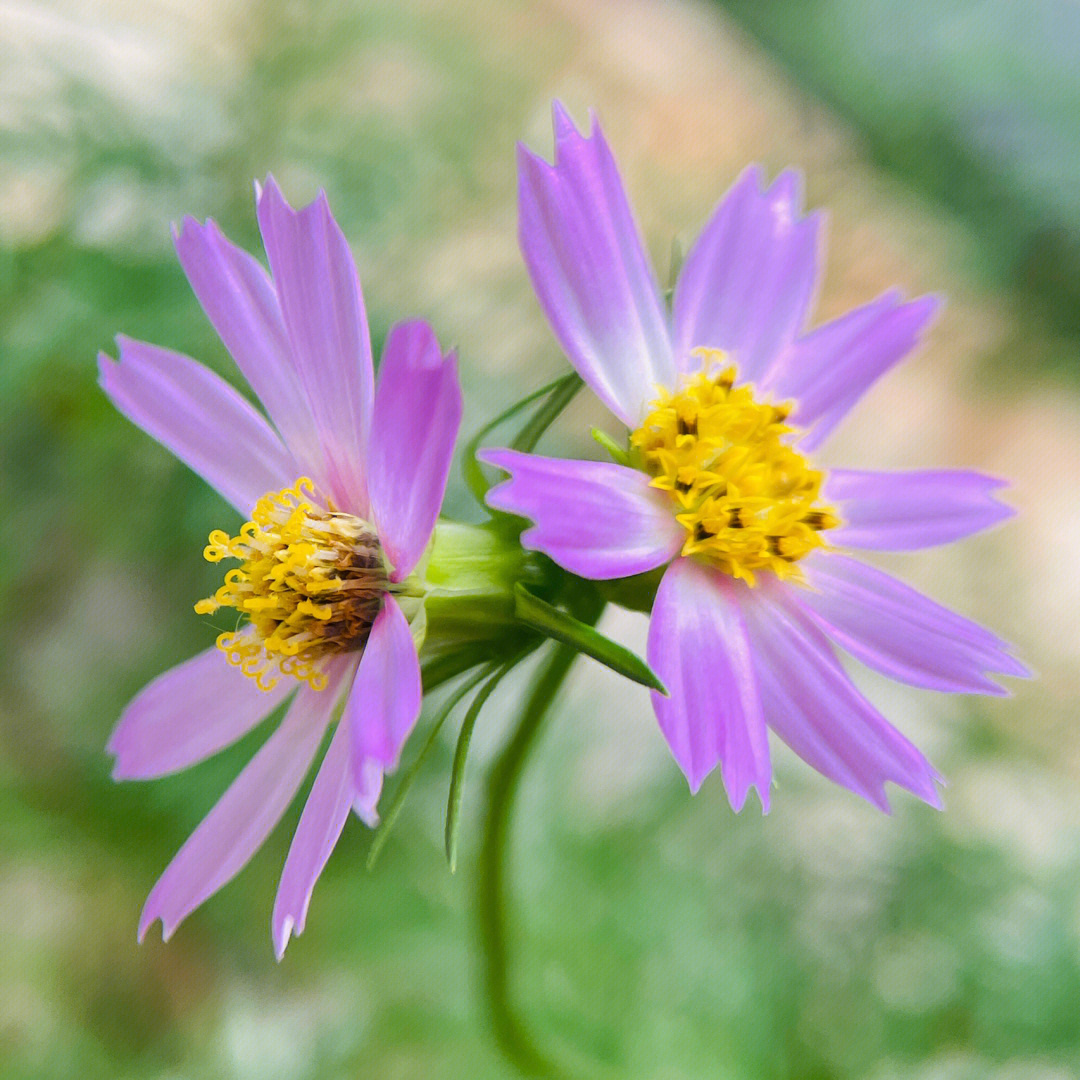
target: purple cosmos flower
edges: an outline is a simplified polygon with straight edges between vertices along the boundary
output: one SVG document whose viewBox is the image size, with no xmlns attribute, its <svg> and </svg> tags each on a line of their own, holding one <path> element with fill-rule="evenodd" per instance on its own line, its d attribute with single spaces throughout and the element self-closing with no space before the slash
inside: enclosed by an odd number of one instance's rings
<svg viewBox="0 0 1080 1080">
<path fill-rule="evenodd" d="M 895 291 L 814 330 L 804 329 L 817 282 L 820 215 L 802 216 L 799 175 L 788 171 L 766 186 L 759 167 L 748 168 L 727 193 L 684 262 L 668 312 L 643 249 L 612 155 L 596 122 L 586 138 L 556 103 L 554 166 L 520 147 L 520 243 L 536 291 L 559 341 L 580 375 L 630 432 L 628 450 L 615 462 L 569 461 L 492 449 L 483 458 L 512 477 L 489 492 L 490 505 L 532 520 L 521 541 L 586 579 L 617 579 L 663 569 L 652 610 L 647 657 L 671 695 L 652 694 L 659 725 L 693 791 L 719 762 L 731 804 L 738 811 L 754 786 L 767 810 L 772 772 L 766 728 L 770 727 L 811 766 L 887 811 L 886 780 L 940 806 L 932 766 L 854 687 L 838 660 L 833 645 L 893 678 L 943 692 L 1005 693 L 989 674 L 1027 675 L 998 637 L 850 555 L 844 549 L 909 550 L 950 542 L 998 523 L 1013 512 L 992 498 L 1002 482 L 967 471 L 883 472 L 814 469 L 809 457 L 874 382 L 913 349 L 940 304 L 931 296 L 904 303 Z"/>
<path fill-rule="evenodd" d="M 215 531 L 205 552 L 209 561 L 238 560 L 214 596 L 195 605 L 200 613 L 235 607 L 216 646 L 156 678 L 127 707 L 109 742 L 118 779 L 147 779 L 184 769 L 236 741 L 293 694 L 280 724 L 174 858 L 151 892 L 140 919 L 139 938 L 159 918 L 166 940 L 183 918 L 239 872 L 284 814 L 311 765 L 339 705 L 344 708 L 300 819 L 283 872 L 273 912 L 273 937 L 278 957 L 304 924 L 311 892 L 352 808 L 371 825 L 385 772 L 392 771 L 421 707 L 421 677 L 410 617 L 418 614 L 422 587 L 413 573 L 427 546 L 441 505 L 462 408 L 455 358 L 442 352 L 430 327 L 420 322 L 398 324 L 389 334 L 375 385 L 367 320 L 357 272 L 347 241 L 332 217 L 324 194 L 301 211 L 291 209 L 272 178 L 257 193 L 257 216 L 273 278 L 255 258 L 231 244 L 212 221 L 185 220 L 175 239 L 179 258 L 201 305 L 270 418 L 270 423 L 222 379 L 185 355 L 121 337 L 119 362 L 100 356 L 101 385 L 119 409 L 215 487 L 249 521 L 234 535 Z"/>
</svg>

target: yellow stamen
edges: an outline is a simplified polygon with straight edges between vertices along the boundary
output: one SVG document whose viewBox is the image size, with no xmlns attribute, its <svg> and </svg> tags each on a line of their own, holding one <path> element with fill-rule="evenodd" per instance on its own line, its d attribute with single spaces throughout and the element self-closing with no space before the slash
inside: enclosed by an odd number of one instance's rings
<svg viewBox="0 0 1080 1080">
<path fill-rule="evenodd" d="M 306 682 L 317 691 L 327 686 L 321 663 L 330 654 L 363 648 L 388 586 L 387 569 L 374 528 L 361 519 L 317 505 L 313 483 L 302 477 L 293 487 L 263 496 L 235 538 L 218 529 L 211 533 L 203 556 L 212 563 L 231 557 L 242 564 L 229 570 L 213 597 L 196 602 L 195 612 L 209 615 L 226 606 L 246 616 L 251 630 L 219 634 L 216 644 L 230 662 L 265 690 L 272 689 L 281 674 Z"/>
<path fill-rule="evenodd" d="M 654 478 L 651 485 L 671 494 L 677 521 L 687 530 L 681 554 L 697 558 L 753 586 L 756 571 L 769 570 L 783 578 L 802 579 L 796 562 L 825 543 L 820 532 L 840 524 L 833 510 L 819 502 L 824 473 L 811 468 L 805 458 L 789 444 L 793 427 L 785 423 L 791 406 L 757 401 L 751 385 L 736 386 L 736 368 L 723 365 L 724 353 L 715 349 L 697 349 L 693 354 L 703 359 L 702 370 L 688 378 L 675 393 L 662 391 L 642 425 L 631 434 L 630 442 L 642 468 Z"/>
</svg>

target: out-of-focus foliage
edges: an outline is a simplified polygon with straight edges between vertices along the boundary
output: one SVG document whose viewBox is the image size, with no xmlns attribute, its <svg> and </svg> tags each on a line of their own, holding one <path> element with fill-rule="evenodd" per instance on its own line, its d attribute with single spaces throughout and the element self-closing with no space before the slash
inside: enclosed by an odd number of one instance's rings
<svg viewBox="0 0 1080 1080">
<path fill-rule="evenodd" d="M 15 1078 L 172 1078 L 501 1077 L 477 999 L 470 887 L 479 785 L 467 790 L 459 874 L 449 876 L 441 852 L 450 743 L 431 756 L 375 873 L 363 870 L 369 835 L 352 821 L 316 891 L 307 930 L 277 966 L 268 940 L 271 902 L 297 810 L 238 879 L 184 924 L 170 944 L 134 942 L 139 908 L 155 877 L 265 734 L 265 728 L 191 773 L 147 784 L 112 784 L 102 746 L 123 704 L 148 677 L 206 645 L 213 633 L 190 610 L 216 583 L 200 554 L 208 530 L 233 520 L 219 498 L 113 411 L 95 385 L 94 355 L 120 331 L 190 353 L 234 378 L 172 255 L 167 225 L 187 213 L 215 216 L 233 239 L 256 248 L 250 181 L 271 168 L 296 202 L 323 185 L 357 253 L 376 339 L 397 316 L 424 315 L 461 348 L 470 427 L 562 369 L 513 250 L 514 140 L 544 129 L 551 94 L 601 106 L 616 133 L 658 101 L 654 135 L 671 116 L 753 116 L 757 78 L 791 117 L 819 94 L 853 123 L 860 168 L 911 198 L 910 235 L 934 234 L 948 211 L 966 222 L 964 246 L 933 287 L 1003 292 L 966 306 L 968 322 L 991 313 L 1035 355 L 1066 367 L 1080 345 L 1071 230 L 1080 218 L 1076 72 L 1064 62 L 1080 44 L 1067 4 L 726 3 L 771 49 L 771 70 L 711 6 L 511 4 L 216 4 L 26 2 L 0 9 L 0 639 L 0 1076 Z M 581 1075 L 752 1080 L 1063 1080 L 1080 1068 L 1080 809 L 1077 731 L 1052 719 L 1075 714 L 1076 685 L 1057 678 L 1043 696 L 976 705 L 868 682 L 872 694 L 950 778 L 942 815 L 900 794 L 888 819 L 781 754 L 773 813 L 732 815 L 715 780 L 691 800 L 655 729 L 644 691 L 583 663 L 538 752 L 515 824 L 518 994 L 538 1037 Z M 1007 582 L 983 613 L 1002 631 L 1033 627 L 1027 649 L 1062 635 L 1031 609 L 1018 542 L 992 540 L 943 565 L 942 582 Z M 719 104 L 670 87 L 670 41 L 700 41 L 694 62 L 750 82 Z M 693 154 L 670 161 L 651 192 L 636 173 L 635 203 L 657 206 L 674 176 L 715 198 L 737 169 L 703 178 Z M 478 775 L 521 691 L 508 682 L 477 730 Z M 968 401 L 971 452 L 988 454 L 1005 437 Z M 803 147 L 761 127 L 762 154 L 799 161 Z M 958 393 L 945 372 L 921 385 L 933 396 Z M 604 624 L 638 646 L 640 620 Z M 1021 8 L 1062 15 L 1046 24 L 1014 14 Z M 1045 513 L 1061 545 L 1074 525 Z M 874 251 L 883 243 L 872 225 L 859 241 Z M 641 162 L 643 150 L 622 145 L 620 159 Z M 450 509 L 466 506 L 455 479 Z M 1026 366 L 1033 396 L 1043 373 Z"/>
</svg>

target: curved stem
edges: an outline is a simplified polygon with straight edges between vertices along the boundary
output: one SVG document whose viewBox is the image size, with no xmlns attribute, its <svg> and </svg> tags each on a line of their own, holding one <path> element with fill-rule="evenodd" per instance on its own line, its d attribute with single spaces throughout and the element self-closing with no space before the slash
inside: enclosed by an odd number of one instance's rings
<svg viewBox="0 0 1080 1080">
<path fill-rule="evenodd" d="M 518 726 L 490 770 L 487 787 L 487 805 L 479 854 L 476 902 L 481 950 L 483 993 L 496 1039 L 504 1055 L 524 1074 L 532 1076 L 553 1075 L 554 1068 L 537 1047 L 514 1009 L 511 1001 L 507 869 L 507 852 L 512 810 L 523 770 L 550 708 L 578 653 L 569 645 L 558 645 L 549 655 L 534 684 L 523 709 Z M 603 605 L 602 601 L 587 614 L 590 624 L 597 620 Z"/>
</svg>

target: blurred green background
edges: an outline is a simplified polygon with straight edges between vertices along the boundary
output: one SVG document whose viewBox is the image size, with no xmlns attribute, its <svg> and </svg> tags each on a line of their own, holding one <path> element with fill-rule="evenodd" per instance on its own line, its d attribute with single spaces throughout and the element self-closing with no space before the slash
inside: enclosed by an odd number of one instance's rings
<svg viewBox="0 0 1080 1080">
<path fill-rule="evenodd" d="M 578 1075 L 749 1080 L 1063 1080 L 1080 1074 L 1080 731 L 1076 730 L 1080 519 L 1080 11 L 1071 0 L 726 0 L 722 3 L 404 0 L 364 3 L 10 0 L 0 6 L 0 427 L 0 1075 L 6 1078 L 452 1078 L 513 1076 L 494 1051 L 477 990 L 471 884 L 483 767 L 503 739 L 521 684 L 504 686 L 480 722 L 458 875 L 449 875 L 440 849 L 450 742 L 429 759 L 378 868 L 363 869 L 370 834 L 352 820 L 314 895 L 307 931 L 276 965 L 268 939 L 271 903 L 298 806 L 242 875 L 187 921 L 170 944 L 134 942 L 139 908 L 156 876 L 266 732 L 183 775 L 147 784 L 113 784 L 103 746 L 124 702 L 151 676 L 208 644 L 213 632 L 190 611 L 216 577 L 199 556 L 208 530 L 234 520 L 226 504 L 116 413 L 95 386 L 95 356 L 120 331 L 190 353 L 236 379 L 171 253 L 169 222 L 212 214 L 235 240 L 257 247 L 250 181 L 271 169 L 295 203 L 324 186 L 357 255 L 376 340 L 397 317 L 421 315 L 461 351 L 469 431 L 525 389 L 565 370 L 515 252 L 515 139 L 547 149 L 550 98 L 602 114 L 657 264 L 665 267 L 673 235 L 688 239 L 747 160 L 805 168 L 809 201 L 831 210 L 822 318 L 869 299 L 887 285 L 948 293 L 951 305 L 919 356 L 875 390 L 837 444 L 835 459 L 873 466 L 971 465 L 1010 477 L 1019 520 L 987 538 L 886 564 L 1015 641 L 1042 678 L 1003 701 L 937 697 L 866 677 L 868 691 L 949 778 L 941 814 L 898 792 L 887 818 L 780 752 L 773 813 L 732 815 L 716 776 L 692 800 L 655 727 L 645 693 L 582 664 L 534 759 L 514 826 L 515 988 L 536 1036 Z M 600 412 L 579 401 L 548 444 L 573 453 Z M 641 647 L 643 621 L 613 615 L 608 631 Z M 474 514 L 455 475 L 447 510 Z"/>
</svg>

